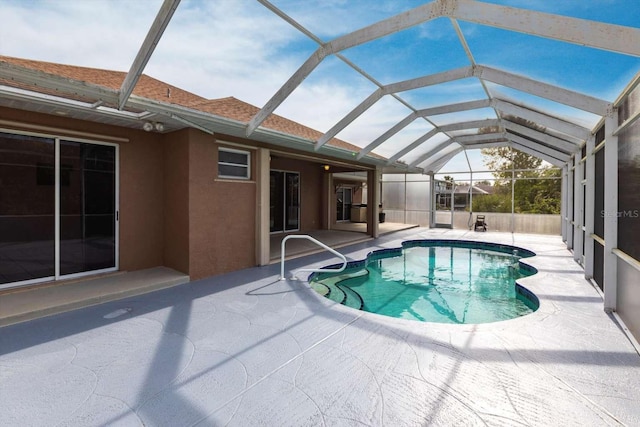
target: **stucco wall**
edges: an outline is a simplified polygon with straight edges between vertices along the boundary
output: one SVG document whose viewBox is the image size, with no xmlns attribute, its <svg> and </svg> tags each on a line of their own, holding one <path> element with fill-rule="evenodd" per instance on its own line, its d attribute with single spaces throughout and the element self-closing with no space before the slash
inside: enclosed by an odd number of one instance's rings
<svg viewBox="0 0 640 427">
<path fill-rule="evenodd" d="M 151 134 L 145 134 L 141 132 L 141 135 L 132 135 L 129 142 L 120 144 L 120 270 L 131 271 L 163 265 L 163 251 L 164 241 L 163 228 L 164 224 L 163 203 L 163 169 L 164 157 L 162 147 L 157 135 Z"/>
<path fill-rule="evenodd" d="M 179 131 L 164 135 L 164 265 L 185 273 L 189 273 L 189 133 L 185 131 Z"/>
<path fill-rule="evenodd" d="M 213 137 L 196 130 L 188 130 L 190 139 L 189 144 L 189 250 L 190 254 L 189 273 L 192 280 L 249 267 L 255 265 L 255 219 L 256 199 L 255 162 L 252 162 L 251 181 L 233 180 L 221 180 L 217 178 L 218 145 Z M 256 151 L 250 150 L 253 159 Z"/>
<path fill-rule="evenodd" d="M 256 221 L 257 195 L 255 149 L 230 145 L 196 129 L 190 129 L 164 134 L 111 126 L 59 117 L 0 108 L 0 119 L 60 129 L 128 139 L 119 143 L 119 268 L 123 271 L 132 271 L 164 265 L 185 273 L 196 279 L 249 267 L 256 265 Z M 326 204 L 325 172 L 321 164 L 274 155 L 270 165 L 271 169 L 300 172 L 301 197 L 300 230 L 305 231 L 323 228 L 323 208 Z M 250 151 L 252 159 L 250 180 L 217 179 L 218 145 Z M 251 144 L 253 142 L 224 137 L 235 144 Z M 53 136 L 64 136 L 64 131 L 41 131 Z M 100 141 L 99 136 L 86 136 L 82 139 Z M 2 126 L 19 130 L 21 126 Z M 113 142 L 107 138 L 102 141 Z"/>
</svg>

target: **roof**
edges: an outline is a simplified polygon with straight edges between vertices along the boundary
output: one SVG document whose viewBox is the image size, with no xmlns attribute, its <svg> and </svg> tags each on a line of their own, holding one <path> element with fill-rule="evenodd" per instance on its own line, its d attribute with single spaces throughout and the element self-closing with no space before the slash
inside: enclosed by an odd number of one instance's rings
<svg viewBox="0 0 640 427">
<path fill-rule="evenodd" d="M 333 2 L 321 5 L 313 2 L 252 2 L 220 10 L 217 1 L 203 6 L 196 15 L 188 2 L 164 0 L 150 27 L 135 14 L 150 16 L 152 8 L 119 9 L 107 24 L 122 29 L 132 21 L 148 30 L 142 43 L 120 37 L 123 46 L 103 53 L 101 48 L 108 44 L 98 31 L 81 33 L 88 42 L 71 50 L 56 46 L 59 52 L 82 60 L 98 49 L 101 58 L 118 55 L 133 43 L 137 53 L 128 72 L 91 84 L 25 71 L 25 67 L 0 62 L 0 78 L 19 87 L 37 85 L 43 93 L 54 90 L 59 99 L 43 99 L 0 88 L 0 94 L 26 107 L 70 108 L 81 117 L 140 126 L 146 120 L 162 120 L 168 129 L 189 126 L 325 154 L 335 155 L 410 171 L 436 172 L 459 153 L 497 146 L 509 146 L 561 167 L 567 164 L 606 117 L 614 118 L 622 93 L 628 93 L 640 80 L 640 30 L 637 18 L 640 4 L 634 0 L 575 2 L 524 2 L 520 0 L 461 0 L 353 2 Z M 52 15 L 71 29 L 82 15 L 96 26 L 104 25 L 91 14 L 64 13 L 75 6 L 73 2 L 49 4 L 14 3 L 0 6 L 28 16 L 36 12 Z M 190 92 L 178 93 L 167 103 L 166 86 L 149 83 L 143 72 L 148 64 L 159 70 L 173 70 L 171 81 L 181 81 L 180 87 L 191 87 L 191 80 L 199 82 L 192 91 L 211 94 L 191 103 Z M 22 42 L 7 47 L 29 45 L 24 30 L 11 35 Z M 89 105 L 67 103 L 65 99 L 83 100 Z M 252 103 L 237 100 L 238 93 L 243 93 Z M 67 69 L 62 66 L 54 71 L 61 76 Z M 22 26 L 36 25 L 24 18 Z M 111 13 L 119 6 L 107 4 Z M 608 64 L 603 74 L 601 64 Z"/>
<path fill-rule="evenodd" d="M 152 77 L 142 74 L 133 90 L 134 95 L 164 103 L 177 105 L 246 123 L 261 109 L 233 97 L 218 99 L 207 99 Z M 48 75 L 60 77 L 71 80 L 79 84 L 88 83 L 115 91 L 119 90 L 127 74 L 124 72 L 46 62 L 12 57 L 0 56 L 0 64 L 11 64 L 44 73 Z M 319 138 L 322 133 L 273 113 L 264 123 L 264 127 L 288 134 L 311 140 Z M 34 91 L 45 94 L 56 95 L 58 91 L 5 79 L 0 82 L 6 85 Z M 332 138 L 331 145 L 349 150 L 357 151 L 358 147 L 336 138 Z M 71 94 L 73 99 L 80 101 L 85 100 L 85 97 Z M 62 94 L 68 97 L 70 94 Z"/>
<path fill-rule="evenodd" d="M 260 110 L 260 108 L 233 97 L 226 98 L 206 100 L 199 101 L 189 105 L 189 107 L 220 116 L 230 118 L 241 122 L 248 123 Z M 272 113 L 264 122 L 264 127 L 282 132 L 287 134 L 299 136 L 306 139 L 312 140 L 316 140 L 322 136 L 322 132 L 310 128 L 294 121 Z M 359 147 L 337 138 L 332 138 L 329 145 L 332 145 L 354 151 L 358 151 Z"/>
<path fill-rule="evenodd" d="M 119 90 L 127 74 L 125 72 L 62 64 L 4 56 L 0 56 L 0 64 L 12 64 L 51 75 L 68 79 L 80 83 L 89 83 L 115 91 Z M 176 104 L 186 106 L 206 100 L 202 97 L 167 83 L 143 74 L 134 89 L 133 94 L 143 97 Z M 56 94 L 56 90 L 52 90 L 5 79 L 3 79 L 4 83 L 11 86 L 26 88 L 39 92 L 51 94 Z M 83 99 L 80 95 L 75 99 Z M 61 94 L 68 96 L 74 94 Z"/>
</svg>

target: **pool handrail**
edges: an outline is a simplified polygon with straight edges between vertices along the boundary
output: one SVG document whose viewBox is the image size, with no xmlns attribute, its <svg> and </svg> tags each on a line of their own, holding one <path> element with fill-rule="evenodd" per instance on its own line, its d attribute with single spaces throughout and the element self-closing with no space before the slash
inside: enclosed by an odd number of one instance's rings
<svg viewBox="0 0 640 427">
<path fill-rule="evenodd" d="M 318 240 L 308 235 L 300 234 L 295 235 L 288 235 L 282 240 L 281 247 L 281 269 L 280 280 L 286 280 L 284 267 L 285 257 L 285 245 L 287 240 L 292 239 L 305 239 L 314 243 L 337 256 L 341 259 L 343 264 L 340 268 L 327 270 L 328 269 L 315 269 L 305 268 L 297 269 L 296 272 L 325 272 L 329 271 L 338 273 L 344 271 L 347 265 L 347 260 L 345 256 Z M 292 278 L 296 279 L 294 275 Z"/>
</svg>

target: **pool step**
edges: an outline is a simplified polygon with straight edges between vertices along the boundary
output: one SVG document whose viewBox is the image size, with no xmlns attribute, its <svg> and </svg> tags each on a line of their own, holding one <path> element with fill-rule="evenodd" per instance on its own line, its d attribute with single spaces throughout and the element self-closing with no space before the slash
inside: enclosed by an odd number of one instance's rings
<svg viewBox="0 0 640 427">
<path fill-rule="evenodd" d="M 335 284 L 345 293 L 346 299 L 341 303 L 346 306 L 360 310 L 364 307 L 364 303 L 361 296 L 354 290 L 347 286 L 342 286 L 339 284 Z"/>
<path fill-rule="evenodd" d="M 353 272 L 339 274 L 322 278 L 318 281 L 312 281 L 310 284 L 312 288 L 322 295 L 336 302 L 358 310 L 363 309 L 364 303 L 357 291 L 353 290 L 350 286 L 357 285 L 366 280 L 369 273 L 367 269 L 363 269 Z"/>
</svg>

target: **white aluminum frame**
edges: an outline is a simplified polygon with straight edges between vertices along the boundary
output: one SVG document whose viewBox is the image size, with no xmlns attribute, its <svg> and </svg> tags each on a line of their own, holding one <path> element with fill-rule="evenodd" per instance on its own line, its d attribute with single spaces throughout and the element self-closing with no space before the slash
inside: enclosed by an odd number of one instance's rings
<svg viewBox="0 0 640 427">
<path fill-rule="evenodd" d="M 283 189 L 285 196 L 283 200 L 283 205 L 285 210 L 285 214 L 283 217 L 283 229 L 278 231 L 270 231 L 269 234 L 274 235 L 280 234 L 300 231 L 301 213 L 302 208 L 301 189 L 301 184 L 302 180 L 300 171 L 285 170 L 279 169 L 273 169 L 269 168 L 269 174 L 272 172 L 281 172 L 285 174 L 297 174 L 299 179 L 298 192 L 298 198 L 300 205 L 298 211 L 297 219 L 298 227 L 294 229 L 287 230 L 284 221 L 286 221 L 286 188 L 285 188 Z M 284 185 L 286 186 L 286 180 L 284 180 Z"/>
<path fill-rule="evenodd" d="M 117 271 L 119 270 L 119 244 L 120 240 L 119 235 L 119 213 L 120 191 L 120 165 L 119 144 L 115 143 L 83 138 L 68 136 L 61 136 L 54 134 L 19 130 L 8 128 L 0 128 L 0 132 L 53 139 L 55 150 L 54 159 L 55 157 L 54 212 L 54 264 L 55 272 L 53 276 L 49 276 L 33 279 L 23 281 L 0 284 L 0 289 L 12 289 L 39 283 L 54 281 L 59 281 Z M 115 147 L 115 216 L 114 220 L 115 246 L 115 266 L 107 268 L 63 275 L 60 274 L 60 158 L 60 141 L 66 141 Z"/>
<path fill-rule="evenodd" d="M 218 171 L 217 177 L 221 179 L 235 180 L 246 181 L 251 180 L 251 151 L 224 147 L 221 144 L 218 148 L 218 165 L 238 167 L 246 167 L 246 176 L 220 175 Z M 246 155 L 247 159 L 246 166 L 240 164 L 224 162 L 220 161 L 220 152 L 226 152 L 238 154 L 242 154 Z"/>
</svg>

